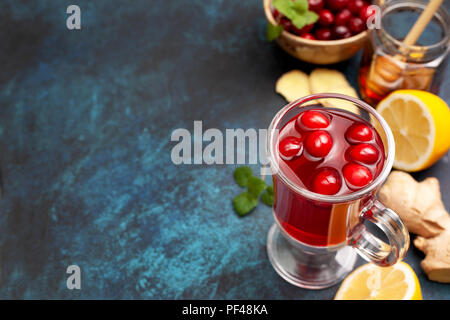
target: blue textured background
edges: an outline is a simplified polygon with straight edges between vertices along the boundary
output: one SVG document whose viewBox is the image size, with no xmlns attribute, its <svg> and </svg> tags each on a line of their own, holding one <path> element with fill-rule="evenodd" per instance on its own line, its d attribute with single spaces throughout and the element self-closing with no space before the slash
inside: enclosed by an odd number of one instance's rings
<svg viewBox="0 0 450 320">
<path fill-rule="evenodd" d="M 261 1 L 216 0 L 166 1 L 31 1 L 3 0 L 0 5 L 0 158 L 4 192 L 0 201 L 0 298 L 52 298 L 247 299 L 331 299 L 338 286 L 319 291 L 298 289 L 282 280 L 271 267 L 265 252 L 266 234 L 273 220 L 270 208 L 261 205 L 250 215 L 240 220 L 233 211 L 231 199 L 241 191 L 231 178 L 235 166 L 219 165 L 177 166 L 171 163 L 170 152 L 175 143 L 170 141 L 171 132 L 178 127 L 193 130 L 193 120 L 203 120 L 203 128 L 266 128 L 274 114 L 286 102 L 274 92 L 275 81 L 283 73 L 294 68 L 310 71 L 314 67 L 292 59 L 275 45 L 264 41 L 265 20 Z M 425 299 L 450 298 L 450 286 L 427 281 L 418 264 L 424 255 L 411 247 L 406 260 L 418 273 Z M 439 177 L 446 206 L 450 209 L 450 174 L 447 156 L 431 168 L 415 176 L 420 179 L 430 176 Z M 78 3 L 82 12 L 82 31 L 68 31 L 66 27 L 66 7 Z M 66 266 L 76 264 L 82 268 L 82 290 L 66 289 Z M 359 56 L 333 67 L 343 70 L 355 87 Z M 442 85 L 441 96 L 450 103 L 450 83 L 447 79 Z"/>
</svg>

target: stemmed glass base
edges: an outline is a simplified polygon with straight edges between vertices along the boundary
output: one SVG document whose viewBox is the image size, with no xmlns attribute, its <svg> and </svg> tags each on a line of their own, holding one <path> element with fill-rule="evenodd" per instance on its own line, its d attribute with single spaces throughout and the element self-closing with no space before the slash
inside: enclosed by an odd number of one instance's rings
<svg viewBox="0 0 450 320">
<path fill-rule="evenodd" d="M 348 246 L 341 246 L 333 248 L 321 248 L 304 245 L 292 238 L 279 228 L 278 223 L 274 223 L 269 231 L 267 241 L 267 252 L 271 263 L 278 274 L 287 281 L 296 286 L 309 289 L 323 289 L 334 285 L 342 280 L 353 268 L 356 261 L 356 253 L 354 249 Z"/>
</svg>

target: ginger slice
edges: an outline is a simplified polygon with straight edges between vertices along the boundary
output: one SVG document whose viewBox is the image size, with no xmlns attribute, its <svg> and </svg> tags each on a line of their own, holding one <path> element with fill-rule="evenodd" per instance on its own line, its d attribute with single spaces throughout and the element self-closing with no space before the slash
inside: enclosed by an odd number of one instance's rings
<svg viewBox="0 0 450 320">
<path fill-rule="evenodd" d="M 332 99 L 320 99 L 320 102 L 326 107 L 346 110 L 347 111 L 358 114 L 359 112 L 358 108 L 351 102 L 342 100 L 335 99 L 331 98 Z M 346 95 L 351 97 L 358 98 L 358 96 L 354 88 L 350 86 L 346 86 L 344 87 L 340 87 L 329 89 L 328 93 L 337 93 Z"/>
<path fill-rule="evenodd" d="M 426 238 L 418 236 L 414 241 L 414 245 L 420 250 L 424 252 L 426 255 L 425 259 L 421 263 L 421 267 L 427 275 L 430 280 L 445 283 L 450 283 L 450 224 L 445 231 L 441 232 L 438 236 L 431 238 Z"/>
<path fill-rule="evenodd" d="M 450 222 L 450 217 L 443 204 L 439 186 L 439 181 L 435 178 L 428 178 L 421 182 L 415 181 L 413 177 L 407 173 L 400 171 L 392 171 L 385 184 L 381 189 L 379 193 L 379 199 L 388 207 L 395 211 L 403 220 L 409 231 L 423 237 L 427 238 L 436 236 L 443 231 Z"/>
<path fill-rule="evenodd" d="M 291 102 L 303 97 L 311 94 L 310 86 L 309 82 L 309 78 L 307 74 L 299 70 L 293 70 L 282 75 L 278 80 L 276 84 L 276 92 L 283 96 L 287 101 L 287 102 Z"/>
<path fill-rule="evenodd" d="M 312 71 L 309 78 L 310 85 L 312 93 L 325 93 L 334 92 L 333 89 L 341 87 L 350 87 L 350 85 L 343 73 L 336 70 L 331 69 L 317 68 Z"/>
<path fill-rule="evenodd" d="M 356 91 L 347 80 L 344 74 L 336 70 L 329 69 L 317 68 L 312 71 L 309 78 L 311 90 L 313 94 L 324 93 L 337 93 L 346 95 L 351 97 L 358 98 L 358 95 Z M 341 109 L 358 114 L 359 112 L 358 108 L 352 103 L 347 101 L 336 99 L 321 99 L 317 101 L 326 107 Z"/>
<path fill-rule="evenodd" d="M 276 84 L 276 92 L 283 96 L 289 103 L 300 98 L 311 94 L 324 93 L 338 93 L 347 95 L 353 97 L 358 98 L 358 95 L 353 87 L 351 87 L 344 74 L 336 70 L 317 68 L 312 71 L 310 76 L 299 70 L 292 70 L 282 75 L 278 80 Z M 346 110 L 354 113 L 358 113 L 358 110 L 356 106 L 350 102 L 334 99 L 319 99 L 302 104 L 305 106 L 321 103 L 324 107 L 336 108 Z"/>
</svg>

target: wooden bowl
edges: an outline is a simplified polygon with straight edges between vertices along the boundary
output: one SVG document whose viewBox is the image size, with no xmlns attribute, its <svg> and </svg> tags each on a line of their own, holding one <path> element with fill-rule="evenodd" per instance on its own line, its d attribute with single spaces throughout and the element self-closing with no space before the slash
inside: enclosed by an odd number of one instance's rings
<svg viewBox="0 0 450 320">
<path fill-rule="evenodd" d="M 282 33 L 276 40 L 280 47 L 288 53 L 298 59 L 311 63 L 325 65 L 340 62 L 348 59 L 357 53 L 368 39 L 368 32 L 366 31 L 345 39 L 324 41 L 322 40 L 311 40 L 303 38 L 283 30 Z M 264 9 L 267 20 L 274 25 L 278 25 L 272 14 L 271 5 L 271 0 L 264 0 Z"/>
</svg>

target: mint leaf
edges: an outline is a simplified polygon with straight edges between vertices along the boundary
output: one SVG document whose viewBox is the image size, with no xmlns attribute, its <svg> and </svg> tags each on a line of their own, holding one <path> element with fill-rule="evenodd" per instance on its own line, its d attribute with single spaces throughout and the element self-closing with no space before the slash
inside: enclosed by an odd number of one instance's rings
<svg viewBox="0 0 450 320">
<path fill-rule="evenodd" d="M 266 37 L 268 41 L 272 41 L 279 37 L 281 34 L 283 30 L 283 27 L 280 25 L 275 26 L 270 23 L 268 23 L 266 31 Z"/>
<path fill-rule="evenodd" d="M 308 10 L 308 1 L 306 0 L 293 0 L 295 1 L 290 1 L 292 2 L 292 6 L 296 11 L 303 12 Z"/>
<path fill-rule="evenodd" d="M 251 168 L 247 166 L 243 166 L 236 169 L 235 168 L 234 174 L 234 178 L 236 182 L 239 186 L 243 187 L 247 186 L 248 178 L 252 176 L 253 174 L 252 170 Z"/>
<path fill-rule="evenodd" d="M 253 176 L 251 176 L 250 178 L 249 176 L 247 187 L 248 187 L 248 191 L 253 197 L 258 198 L 261 193 L 266 187 L 266 186 L 265 182 L 261 179 L 257 177 Z"/>
<path fill-rule="evenodd" d="M 305 26 L 307 25 L 306 19 L 301 15 L 302 16 L 298 16 L 291 20 L 294 25 L 299 29 L 301 29 Z"/>
<path fill-rule="evenodd" d="M 291 20 L 292 22 L 296 27 L 300 29 L 307 25 L 314 23 L 318 20 L 318 15 L 315 13 L 311 11 L 306 11 L 296 16 L 292 19 Z"/>
<path fill-rule="evenodd" d="M 278 11 L 284 15 L 289 18 L 291 16 L 295 15 L 295 9 L 293 8 L 293 4 L 291 0 L 273 0 L 272 3 L 273 7 L 277 9 Z"/>
<path fill-rule="evenodd" d="M 318 15 L 313 12 L 308 10 L 308 0 L 294 0 L 296 1 L 288 0 L 273 0 L 273 6 L 284 15 L 291 20 L 294 25 L 299 29 L 303 28 L 306 25 L 316 22 L 318 19 Z"/>
<path fill-rule="evenodd" d="M 268 189 L 273 187 L 268 187 L 262 194 L 260 198 L 261 202 L 262 202 L 266 205 L 271 207 L 272 205 L 273 207 L 273 201 L 274 197 L 273 194 L 273 189 L 270 190 L 272 190 L 270 193 Z"/>
<path fill-rule="evenodd" d="M 306 24 L 304 25 L 308 25 L 314 23 L 318 20 L 318 16 L 315 12 L 311 11 L 305 11 L 302 16 Z"/>
<path fill-rule="evenodd" d="M 248 192 L 244 192 L 235 197 L 233 201 L 233 205 L 235 210 L 239 216 L 244 216 L 250 212 L 256 207 L 258 203 L 258 199 L 254 197 Z"/>
<path fill-rule="evenodd" d="M 253 175 L 251 168 L 247 166 L 243 166 L 235 169 L 234 173 L 234 177 L 237 183 L 242 187 L 247 187 L 247 191 L 240 194 L 233 199 L 233 206 L 236 212 L 239 216 L 243 216 L 249 213 L 257 206 L 259 202 L 258 198 L 261 194 L 260 200 L 265 204 L 272 207 L 274 195 L 273 187 L 266 185 L 265 181 Z"/>
</svg>

